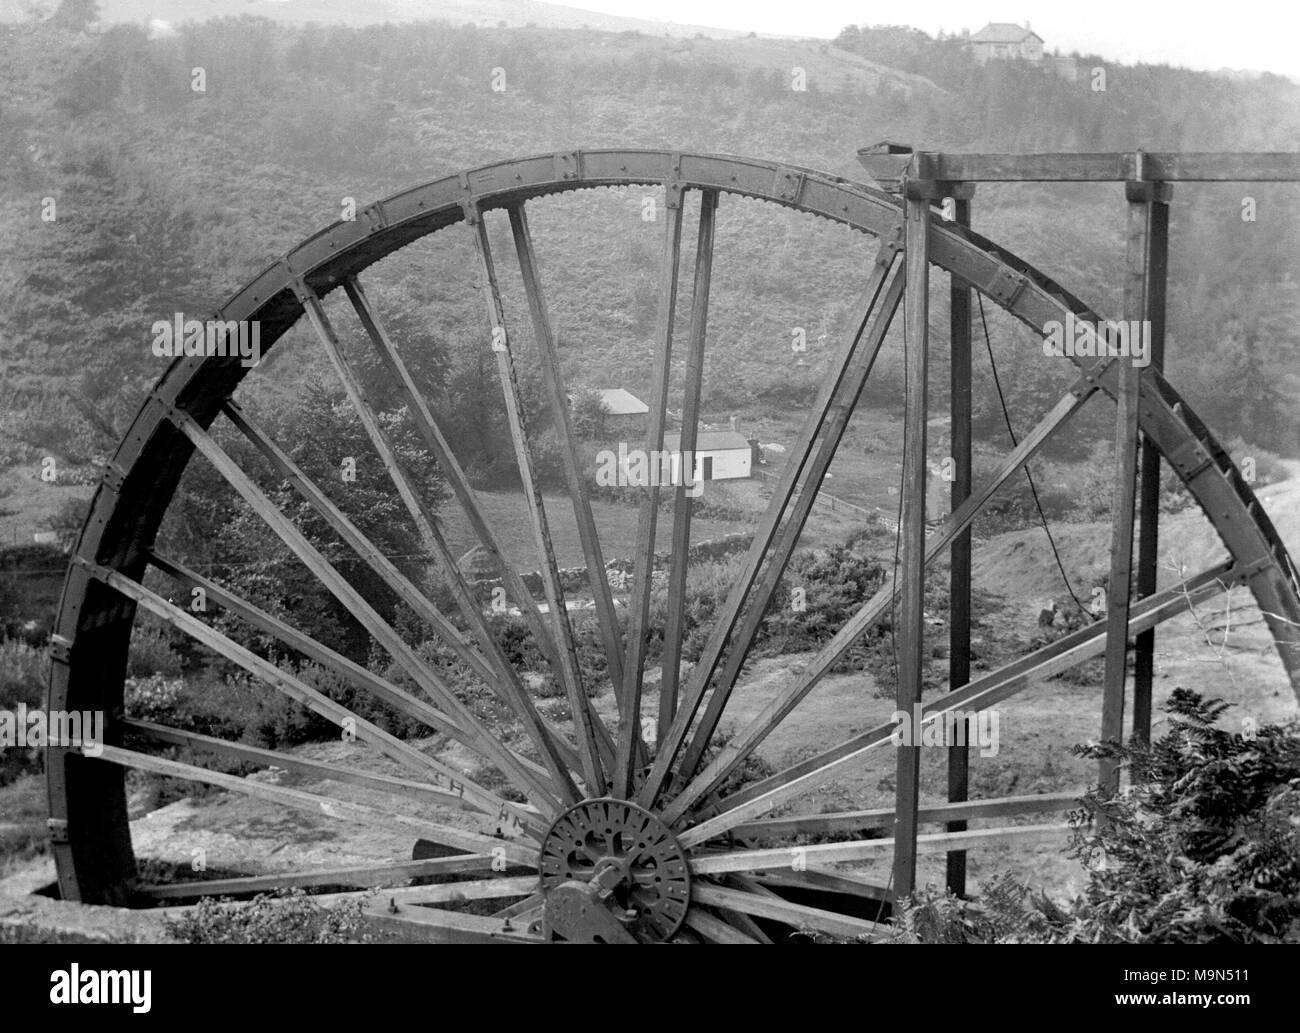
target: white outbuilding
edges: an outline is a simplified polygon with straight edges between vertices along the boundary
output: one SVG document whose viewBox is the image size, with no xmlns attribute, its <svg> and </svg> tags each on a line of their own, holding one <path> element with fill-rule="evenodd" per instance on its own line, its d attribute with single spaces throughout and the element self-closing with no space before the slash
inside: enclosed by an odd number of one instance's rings
<svg viewBox="0 0 1300 1033">
<path fill-rule="evenodd" d="M 749 478 L 752 474 L 753 446 L 743 435 L 734 431 L 700 431 L 697 436 L 697 443 L 695 451 L 694 480 L 703 482 L 730 479 Z M 664 449 L 671 454 L 680 451 L 680 433 L 665 433 L 664 438 Z"/>
</svg>

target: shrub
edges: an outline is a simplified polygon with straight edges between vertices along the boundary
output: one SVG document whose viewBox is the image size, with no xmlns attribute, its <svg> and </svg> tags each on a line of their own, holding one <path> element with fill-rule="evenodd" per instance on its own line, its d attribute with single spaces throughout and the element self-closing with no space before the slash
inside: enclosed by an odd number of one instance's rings
<svg viewBox="0 0 1300 1033">
<path fill-rule="evenodd" d="M 1081 809 L 1072 815 L 1074 835 L 1070 853 L 1089 867 L 1089 882 L 1083 894 L 1065 906 L 1033 893 L 1006 876 L 991 882 L 982 901 L 963 901 L 931 888 L 916 894 L 900 908 L 896 942 L 1000 942 L 1261 943 L 1300 942 L 1300 728 L 1294 723 L 1228 732 L 1217 725 L 1229 705 L 1177 688 L 1166 707 L 1172 716 L 1170 731 L 1150 747 L 1103 744 L 1075 749 L 1087 758 L 1114 757 L 1129 764 L 1131 790 L 1108 799 L 1095 788 L 1083 796 Z"/>
<path fill-rule="evenodd" d="M 178 919 L 166 919 L 167 930 L 179 941 L 194 944 L 328 944 L 373 942 L 373 937 L 365 930 L 361 900 L 347 900 L 331 906 L 320 905 L 301 889 L 293 889 L 273 895 L 261 895 L 244 904 L 235 904 L 206 898 Z"/>
</svg>

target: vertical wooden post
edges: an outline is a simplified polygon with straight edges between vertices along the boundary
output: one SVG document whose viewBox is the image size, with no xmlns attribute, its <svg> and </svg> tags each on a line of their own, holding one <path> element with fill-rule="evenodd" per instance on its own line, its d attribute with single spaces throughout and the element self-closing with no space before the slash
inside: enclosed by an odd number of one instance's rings
<svg viewBox="0 0 1300 1033">
<path fill-rule="evenodd" d="M 1146 200 L 1148 238 L 1144 273 L 1145 317 L 1149 325 L 1150 368 L 1162 373 L 1164 365 L 1167 283 L 1169 202 L 1172 190 L 1168 183 L 1132 184 L 1150 195 Z M 1161 458 L 1151 440 L 1142 435 L 1138 458 L 1138 531 L 1137 594 L 1140 599 L 1154 594 L 1157 586 L 1158 530 Z M 1132 735 L 1135 742 L 1147 743 L 1150 739 L 1155 632 L 1154 628 L 1142 632 L 1135 638 L 1133 720 Z"/>
<path fill-rule="evenodd" d="M 912 733 L 912 743 L 898 747 L 894 839 L 894 899 L 909 895 L 915 888 L 917 820 L 919 797 L 919 730 L 912 718 L 921 697 L 923 637 L 927 399 L 930 194 L 935 184 L 911 179 L 905 185 L 905 254 L 906 286 L 904 323 L 906 400 L 901 522 L 901 598 L 895 617 L 900 656 L 896 707 L 905 714 Z"/>
<path fill-rule="evenodd" d="M 1138 433 L 1138 406 L 1141 370 L 1130 355 L 1114 359 L 1119 365 L 1116 426 L 1115 484 L 1112 498 L 1111 561 L 1107 593 L 1107 631 L 1101 739 L 1120 742 L 1123 738 L 1128 628 L 1133 551 L 1134 508 L 1136 489 Z M 1126 272 L 1124 290 L 1124 319 L 1142 321 L 1145 317 L 1150 215 L 1154 184 L 1139 181 L 1127 183 Z M 1119 764 L 1115 758 L 1103 758 L 1099 765 L 1099 782 L 1104 793 L 1115 794 L 1119 785 Z M 1143 157 L 1139 152 L 1136 163 L 1140 175 Z"/>
<path fill-rule="evenodd" d="M 970 494 L 972 485 L 971 290 L 966 284 L 953 277 L 950 288 L 950 457 L 954 465 L 951 487 L 951 509 L 954 513 Z M 950 564 L 949 645 L 949 692 L 968 683 L 970 675 L 971 572 L 971 533 L 968 527 L 952 541 Z M 949 746 L 947 786 L 950 803 L 968 800 L 968 745 Z M 966 891 L 966 851 L 949 851 L 946 861 L 946 883 L 950 892 L 963 897 Z M 970 202 L 974 184 L 956 184 L 950 194 L 955 206 L 953 222 L 964 227 L 970 227 Z M 967 831 L 966 821 L 948 822 L 948 832 Z"/>
</svg>

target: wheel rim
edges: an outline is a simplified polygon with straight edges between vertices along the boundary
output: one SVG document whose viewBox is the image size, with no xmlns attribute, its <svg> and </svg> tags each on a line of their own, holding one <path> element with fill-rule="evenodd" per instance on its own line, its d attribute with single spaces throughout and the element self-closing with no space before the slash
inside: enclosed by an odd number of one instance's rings
<svg viewBox="0 0 1300 1033">
<path fill-rule="evenodd" d="M 812 170 L 751 159 L 657 151 L 591 151 L 549 155 L 500 163 L 427 184 L 364 209 L 355 220 L 318 233 L 240 290 L 218 313 L 218 319 L 260 321 L 264 353 L 304 314 L 327 346 L 330 332 L 318 299 L 342 285 L 364 320 L 367 302 L 356 278 L 366 267 L 415 240 L 464 220 L 490 270 L 481 215 L 501 207 L 508 211 L 517 244 L 528 239 L 524 201 L 592 187 L 662 184 L 670 197 L 699 193 L 711 233 L 713 205 L 721 192 L 744 195 L 847 224 L 881 239 L 891 260 L 900 240 L 901 208 L 891 196 Z M 223 411 L 276 463 L 286 458 L 228 399 L 247 372 L 236 360 L 177 359 L 156 385 L 106 470 L 78 544 L 61 605 L 48 705 L 51 709 L 121 711 L 127 647 L 137 605 L 157 605 L 136 587 L 151 561 L 174 576 L 190 574 L 151 555 L 153 538 L 193 451 L 221 461 L 205 432 Z M 710 794 L 812 688 L 853 639 L 836 640 L 816 657 L 778 705 L 704 766 L 706 735 L 687 741 L 690 711 L 716 727 L 728 695 L 709 688 L 734 682 L 744 649 L 722 659 L 723 648 L 746 633 L 745 593 L 716 645 L 707 675 L 682 679 L 683 707 L 659 716 L 672 751 L 662 751 L 645 784 L 619 775 L 635 769 L 636 737 L 588 727 L 572 753 L 557 748 L 533 769 L 496 754 L 556 812 L 581 801 L 579 782 L 603 797 L 608 786 L 584 760 L 599 757 L 617 796 L 634 799 L 669 825 L 687 853 L 741 827 L 814 784 L 824 773 L 888 739 L 876 728 L 717 803 Z M 1142 376 L 1140 427 L 1183 480 L 1226 544 L 1232 561 L 1189 582 L 1191 593 L 1211 593 L 1224 583 L 1246 583 L 1265 614 L 1293 686 L 1300 696 L 1300 611 L 1294 566 L 1266 515 L 1222 448 L 1161 375 L 1148 369 Z M 47 760 L 55 854 L 64 898 L 123 904 L 135 874 L 121 766 L 51 748 Z M 967 230 L 936 222 L 930 251 L 933 264 L 963 279 L 1039 333 L 1048 320 L 1097 318 L 1083 303 L 1000 247 Z M 884 263 L 864 291 L 856 362 L 840 369 L 848 393 L 854 376 L 865 380 L 898 298 L 899 280 Z M 1115 364 L 1087 369 L 1079 359 L 1082 378 L 1004 468 L 1003 481 L 1095 391 L 1115 397 Z M 942 707 L 989 705 L 1017 690 L 1026 677 L 1022 660 L 941 698 Z M 518 824 L 523 838 L 513 859 L 526 863 L 525 841 L 538 839 L 544 822 L 485 793 L 474 802 L 480 811 Z M 740 853 L 693 864 L 694 875 L 746 877 L 772 859 Z M 1050 646 L 1045 663 L 1067 665 L 1097 650 L 1096 637 L 1077 633 Z M 1179 608 L 1170 592 L 1135 605 L 1135 621 L 1159 621 Z M 664 247 L 675 255 L 661 298 L 676 299 L 677 264 L 671 228 L 682 231 L 678 206 Z M 745 890 L 714 888 L 703 895 L 720 914 Z M 965 524 L 950 519 L 926 553 L 938 556 Z M 455 776 L 424 765 L 426 778 L 442 791 L 455 791 Z M 794 548 L 773 526 L 762 559 Z M 876 599 L 851 624 L 863 630 L 885 610 Z M 864 849 L 824 851 L 828 862 L 869 855 Z M 770 566 L 752 575 L 756 592 L 771 591 Z M 107 739 L 110 749 L 121 748 L 124 728 L 111 720 Z M 830 455 L 803 454 L 814 470 L 834 457 Z M 672 780 L 674 760 L 694 776 Z M 491 846 L 466 835 L 462 848 Z M 530 244 L 519 250 L 526 277 Z M 534 325 L 547 320 L 533 305 Z"/>
</svg>

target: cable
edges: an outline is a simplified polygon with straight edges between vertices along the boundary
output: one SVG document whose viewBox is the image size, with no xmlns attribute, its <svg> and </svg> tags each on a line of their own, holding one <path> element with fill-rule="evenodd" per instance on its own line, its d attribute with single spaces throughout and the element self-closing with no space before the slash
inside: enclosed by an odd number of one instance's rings
<svg viewBox="0 0 1300 1033">
<path fill-rule="evenodd" d="M 1027 461 L 1023 468 L 1043 528 L 1050 544 L 1056 564 L 1066 588 L 1080 612 L 1095 621 L 1101 619 L 1086 608 L 1074 591 L 1064 567 L 1037 492 Z M 1014 448 L 1019 445 L 1011 420 L 1000 381 L 992 348 L 981 294 L 976 292 L 982 326 L 991 370 L 1008 434 Z"/>
</svg>

